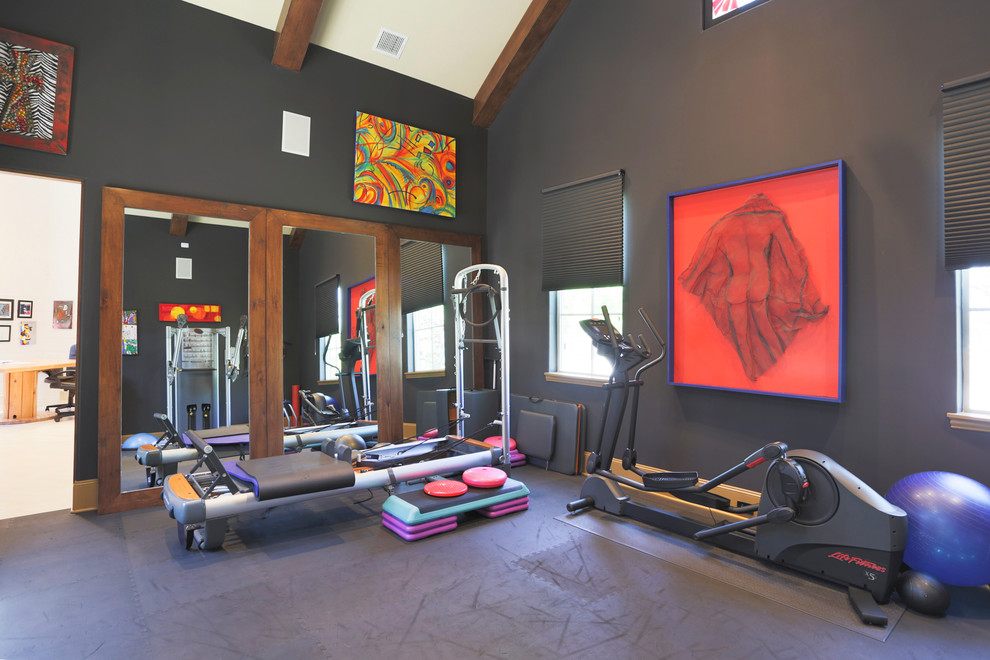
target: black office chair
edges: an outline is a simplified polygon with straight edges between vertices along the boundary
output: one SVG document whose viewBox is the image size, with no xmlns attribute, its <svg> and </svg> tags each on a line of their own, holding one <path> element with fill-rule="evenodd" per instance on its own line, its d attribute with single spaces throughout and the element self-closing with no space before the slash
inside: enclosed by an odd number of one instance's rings
<svg viewBox="0 0 990 660">
<path fill-rule="evenodd" d="M 56 414 L 53 420 L 57 422 L 65 417 L 74 416 L 75 412 L 76 377 L 76 367 L 65 367 L 67 368 L 51 369 L 44 371 L 47 375 L 45 381 L 52 388 L 68 392 L 68 402 L 45 406 L 46 411 L 54 409 Z M 76 359 L 76 345 L 71 345 L 69 355 L 70 359 Z"/>
</svg>

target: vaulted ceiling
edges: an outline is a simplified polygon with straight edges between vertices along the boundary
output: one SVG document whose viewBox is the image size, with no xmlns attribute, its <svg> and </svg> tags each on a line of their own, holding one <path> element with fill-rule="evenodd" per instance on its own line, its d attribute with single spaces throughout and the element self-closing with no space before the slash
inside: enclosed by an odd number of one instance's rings
<svg viewBox="0 0 990 660">
<path fill-rule="evenodd" d="M 295 71 L 304 66 L 307 48 L 313 44 L 383 67 L 474 99 L 474 124 L 489 127 L 521 77 L 571 0 L 340 0 L 184 0 L 190 3 L 275 31 L 272 63 Z M 382 27 L 407 38 L 398 59 L 374 50 Z"/>
</svg>

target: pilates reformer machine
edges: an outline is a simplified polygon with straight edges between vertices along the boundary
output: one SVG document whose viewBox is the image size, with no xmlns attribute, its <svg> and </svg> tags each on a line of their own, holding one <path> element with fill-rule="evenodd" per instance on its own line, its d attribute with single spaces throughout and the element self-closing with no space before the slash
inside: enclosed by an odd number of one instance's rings
<svg viewBox="0 0 990 660">
<path fill-rule="evenodd" d="M 148 487 L 161 486 L 167 477 L 177 472 L 179 463 L 196 460 L 200 455 L 190 437 L 190 431 L 179 433 L 166 414 L 158 413 L 154 416 L 164 428 L 159 441 L 138 446 L 134 459 L 146 469 Z M 325 441 L 333 441 L 346 435 L 358 436 L 368 446 L 374 445 L 378 434 L 378 424 L 373 422 L 348 422 L 335 424 L 288 429 L 284 430 L 283 447 L 285 452 L 297 452 L 318 447 Z M 240 459 L 244 458 L 243 450 L 250 442 L 248 423 L 214 429 L 204 429 L 196 432 L 199 439 L 215 448 L 235 446 L 239 449 Z"/>
<path fill-rule="evenodd" d="M 502 447 L 454 435 L 443 435 L 394 444 L 380 443 L 364 449 L 350 437 L 322 440 L 319 449 L 257 459 L 224 462 L 197 431 L 187 433 L 199 456 L 189 473 L 171 475 L 164 481 L 162 497 L 166 508 L 177 523 L 179 541 L 188 549 L 216 550 L 223 545 L 228 519 L 237 515 L 360 490 L 383 488 L 390 494 L 384 505 L 383 521 L 386 527 L 408 541 L 453 529 L 466 513 L 474 510 L 486 517 L 496 517 L 527 508 L 529 490 L 520 482 L 507 478 L 509 466 L 507 354 L 508 346 L 507 277 L 500 267 L 483 265 L 460 271 L 451 295 L 463 308 L 471 294 L 482 292 L 504 299 L 500 308 L 492 302 L 493 318 L 483 323 L 466 322 L 477 327 L 496 322 L 496 341 L 502 350 L 503 410 L 493 423 L 502 427 Z M 453 498 L 430 498 L 424 484 L 450 481 L 444 477 L 462 474 L 474 468 L 494 469 L 502 475 L 498 486 L 473 487 L 461 484 L 466 492 Z M 464 322 L 458 323 L 458 350 L 489 341 L 464 337 Z M 482 284 L 477 279 L 486 269 L 498 275 L 499 287 Z M 457 359 L 459 393 L 463 394 L 463 363 Z M 458 398 L 456 410 L 459 416 L 469 415 Z"/>
</svg>

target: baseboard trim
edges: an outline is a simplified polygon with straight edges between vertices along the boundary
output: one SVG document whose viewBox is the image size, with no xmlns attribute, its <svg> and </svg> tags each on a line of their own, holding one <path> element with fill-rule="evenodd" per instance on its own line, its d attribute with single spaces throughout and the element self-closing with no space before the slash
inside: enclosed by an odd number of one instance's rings
<svg viewBox="0 0 990 660">
<path fill-rule="evenodd" d="M 73 489 L 71 513 L 79 513 L 96 510 L 98 501 L 98 479 L 88 479 L 90 480 L 73 481 Z"/>
</svg>

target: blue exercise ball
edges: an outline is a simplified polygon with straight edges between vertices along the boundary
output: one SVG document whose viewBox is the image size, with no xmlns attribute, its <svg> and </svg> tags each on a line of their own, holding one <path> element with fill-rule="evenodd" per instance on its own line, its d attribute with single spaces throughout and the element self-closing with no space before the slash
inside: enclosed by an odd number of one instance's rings
<svg viewBox="0 0 990 660">
<path fill-rule="evenodd" d="M 895 483 L 886 494 L 886 499 L 906 512 L 908 520 L 908 536 L 903 560 L 910 568 L 928 573 L 947 585 L 966 586 L 979 586 L 990 583 L 990 488 L 968 477 L 948 472 L 931 471 L 913 474 Z"/>
<path fill-rule="evenodd" d="M 138 433 L 132 435 L 125 439 L 122 445 L 122 449 L 129 450 L 135 450 L 146 444 L 155 444 L 160 438 L 149 433 Z"/>
</svg>

